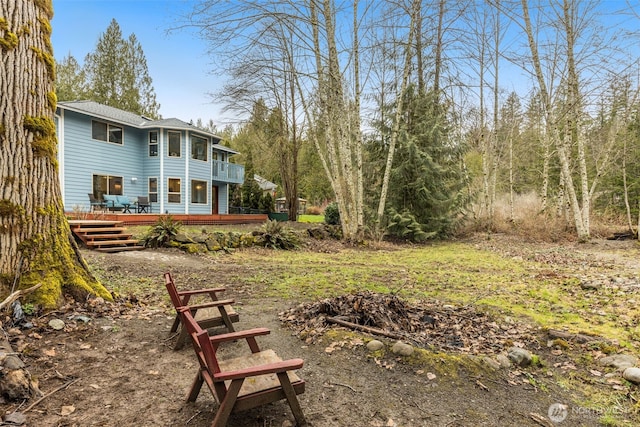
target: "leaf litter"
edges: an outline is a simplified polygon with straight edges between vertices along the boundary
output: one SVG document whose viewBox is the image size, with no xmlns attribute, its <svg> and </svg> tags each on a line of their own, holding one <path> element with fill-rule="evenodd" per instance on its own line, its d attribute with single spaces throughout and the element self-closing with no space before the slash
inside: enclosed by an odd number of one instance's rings
<svg viewBox="0 0 640 427">
<path fill-rule="evenodd" d="M 308 343 L 316 342 L 328 329 L 339 327 L 331 322 L 335 319 L 384 332 L 422 348 L 473 354 L 490 354 L 502 352 L 506 346 L 513 345 L 539 347 L 538 330 L 534 327 L 524 323 L 519 323 L 508 317 L 503 318 L 483 311 L 472 305 L 455 306 L 438 300 L 425 300 L 412 304 L 393 294 L 384 294 L 367 291 L 363 291 L 299 305 L 279 314 L 280 320 L 294 330 L 296 335 Z"/>
</svg>

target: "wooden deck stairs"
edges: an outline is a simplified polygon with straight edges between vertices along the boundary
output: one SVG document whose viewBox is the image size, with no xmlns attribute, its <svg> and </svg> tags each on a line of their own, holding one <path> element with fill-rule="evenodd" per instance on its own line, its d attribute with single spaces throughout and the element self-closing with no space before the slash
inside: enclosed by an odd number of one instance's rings
<svg viewBox="0 0 640 427">
<path fill-rule="evenodd" d="M 85 244 L 87 248 L 102 252 L 115 252 L 136 250 L 140 250 L 144 249 L 139 240 L 132 239 L 132 234 L 126 232 L 126 228 L 122 226 L 122 221 L 98 220 L 70 220 L 69 223 L 71 230 L 77 238 Z"/>
</svg>

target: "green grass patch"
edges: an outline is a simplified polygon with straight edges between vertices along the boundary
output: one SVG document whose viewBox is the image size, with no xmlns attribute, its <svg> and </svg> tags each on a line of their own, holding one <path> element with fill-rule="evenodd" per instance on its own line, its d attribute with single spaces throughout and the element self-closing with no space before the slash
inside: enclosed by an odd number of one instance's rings
<svg viewBox="0 0 640 427">
<path fill-rule="evenodd" d="M 625 298 L 605 289 L 596 292 L 582 291 L 577 280 L 570 277 L 570 272 L 548 275 L 549 266 L 526 260 L 506 258 L 494 253 L 477 249 L 465 244 L 448 243 L 414 248 L 403 248 L 396 250 L 370 250 L 348 249 L 329 254 L 298 251 L 275 251 L 267 258 L 257 257 L 253 252 L 241 252 L 234 255 L 235 261 L 246 266 L 253 274 L 243 277 L 243 281 L 253 284 L 266 296 L 303 301 L 313 300 L 366 290 L 384 293 L 395 293 L 409 301 L 430 298 L 435 298 L 453 304 L 474 304 L 489 311 L 517 317 L 525 317 L 545 328 L 567 329 L 572 332 L 585 332 L 617 340 L 624 346 L 640 338 L 640 327 L 636 326 L 640 317 L 640 309 L 626 303 Z"/>
<path fill-rule="evenodd" d="M 324 215 L 298 215 L 298 222 L 309 223 L 320 223 L 324 222 Z"/>
</svg>

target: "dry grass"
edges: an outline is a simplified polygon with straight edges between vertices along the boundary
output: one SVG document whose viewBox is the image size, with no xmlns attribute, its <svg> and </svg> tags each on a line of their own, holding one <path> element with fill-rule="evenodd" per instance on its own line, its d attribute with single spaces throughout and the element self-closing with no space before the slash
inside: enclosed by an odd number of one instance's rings
<svg viewBox="0 0 640 427">
<path fill-rule="evenodd" d="M 464 233 L 473 232 L 485 232 L 515 235 L 530 241 L 541 241 L 552 242 L 575 241 L 577 238 L 571 214 L 558 213 L 555 205 L 543 210 L 541 200 L 534 192 L 521 195 L 514 196 L 514 205 L 512 214 L 507 194 L 500 197 L 496 200 L 494 216 L 491 220 L 478 206 L 474 206 L 472 210 L 475 214 L 475 218 L 469 221 L 463 231 Z M 621 219 L 610 215 L 606 216 L 592 213 L 591 220 L 591 237 L 602 238 L 612 236 L 614 232 L 626 231 L 628 228 Z"/>
</svg>

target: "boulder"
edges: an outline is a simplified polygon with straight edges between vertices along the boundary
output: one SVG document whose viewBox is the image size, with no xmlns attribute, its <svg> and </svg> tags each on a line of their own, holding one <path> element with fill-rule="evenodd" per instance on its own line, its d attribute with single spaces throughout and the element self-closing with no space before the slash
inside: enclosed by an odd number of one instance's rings
<svg viewBox="0 0 640 427">
<path fill-rule="evenodd" d="M 532 361 L 532 356 L 530 352 L 525 349 L 517 347 L 512 347 L 508 349 L 507 356 L 511 362 L 512 362 L 516 365 L 521 367 L 525 367 L 530 365 Z"/>
<path fill-rule="evenodd" d="M 627 368 L 633 367 L 637 364 L 638 360 L 635 356 L 623 354 L 614 354 L 603 358 L 598 361 L 602 366 L 613 367 L 619 370 L 623 370 Z"/>
<path fill-rule="evenodd" d="M 408 344 L 398 341 L 393 345 L 392 350 L 393 353 L 402 356 L 410 356 L 413 352 L 414 350 L 412 346 Z"/>
<path fill-rule="evenodd" d="M 377 340 L 370 340 L 372 341 L 368 342 L 366 346 L 368 350 L 372 352 L 377 351 L 383 348 L 384 348 L 384 344 L 381 341 Z"/>
<path fill-rule="evenodd" d="M 640 368 L 634 367 L 629 367 L 624 370 L 623 374 L 623 378 L 630 382 L 634 383 L 635 384 L 640 384 Z"/>
</svg>

